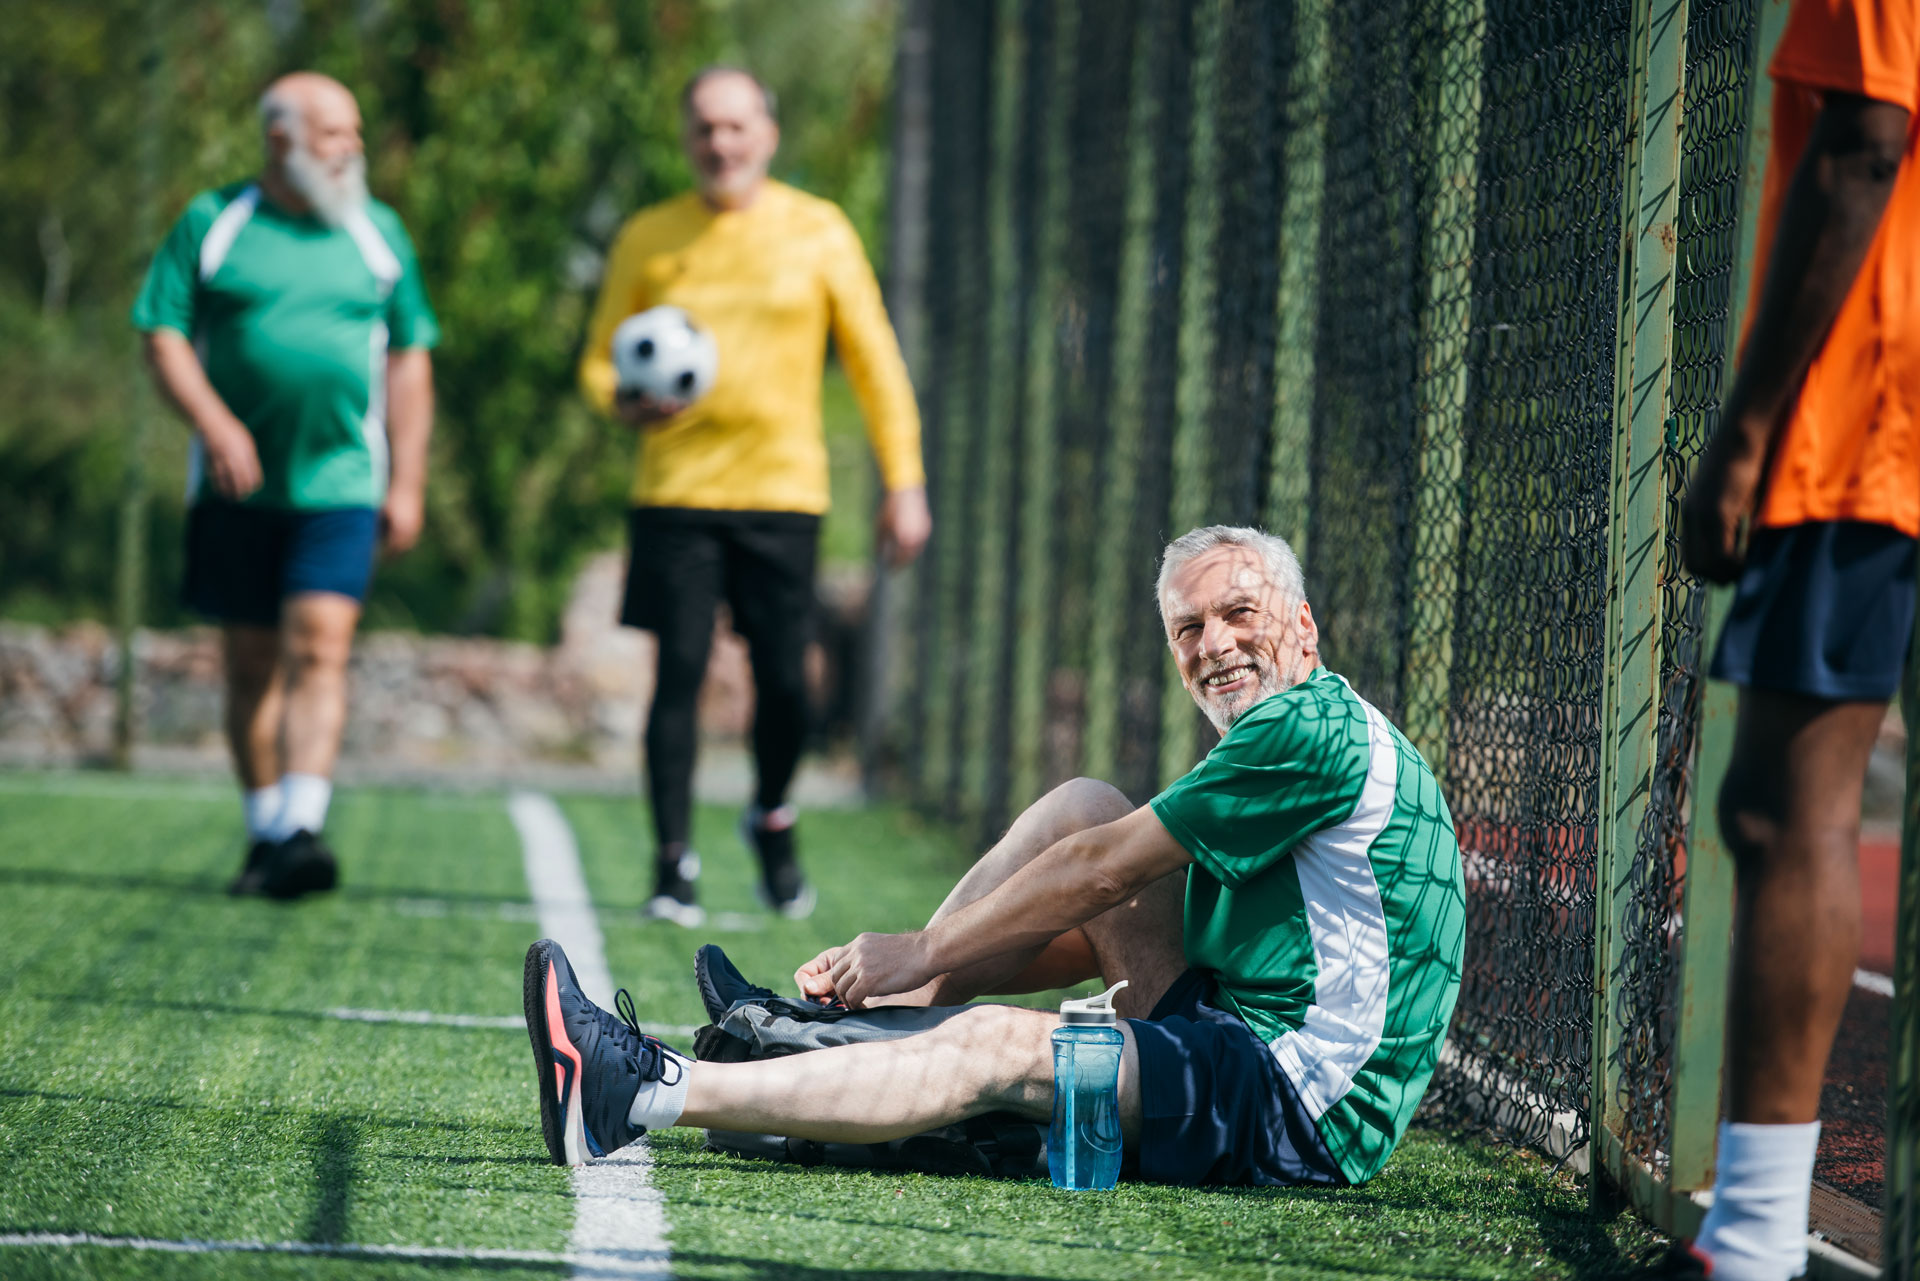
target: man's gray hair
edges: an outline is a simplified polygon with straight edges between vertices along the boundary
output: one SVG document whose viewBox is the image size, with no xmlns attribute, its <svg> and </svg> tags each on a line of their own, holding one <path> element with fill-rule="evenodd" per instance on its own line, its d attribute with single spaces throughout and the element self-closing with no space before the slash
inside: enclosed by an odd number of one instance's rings
<svg viewBox="0 0 1920 1281">
<path fill-rule="evenodd" d="M 693 96 L 701 84 L 711 77 L 722 75 L 736 75 L 746 78 L 758 91 L 761 96 L 766 114 L 770 120 L 778 121 L 777 97 L 773 90 L 755 74 L 740 66 L 728 64 L 710 64 L 699 69 L 686 81 L 680 96 L 680 106 L 683 117 L 690 110 Z"/>
<path fill-rule="evenodd" d="M 279 88 L 270 88 L 260 97 L 258 109 L 263 145 L 270 145 L 270 136 L 277 127 L 284 130 L 291 142 L 297 146 L 303 144 L 305 120 L 300 105 L 294 96 Z"/>
<path fill-rule="evenodd" d="M 1284 539 L 1253 527 L 1216 525 L 1198 528 L 1170 542 L 1164 549 L 1156 584 L 1156 597 L 1164 620 L 1166 589 L 1173 574 L 1190 561 L 1220 546 L 1246 547 L 1258 556 L 1270 582 L 1289 606 L 1305 600 L 1303 573 L 1297 557 Z"/>
</svg>

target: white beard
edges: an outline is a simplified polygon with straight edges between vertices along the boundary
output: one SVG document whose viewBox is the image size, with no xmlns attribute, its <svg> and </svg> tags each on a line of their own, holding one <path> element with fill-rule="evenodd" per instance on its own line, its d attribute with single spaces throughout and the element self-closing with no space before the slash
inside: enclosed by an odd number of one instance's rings
<svg viewBox="0 0 1920 1281">
<path fill-rule="evenodd" d="M 369 198 L 365 178 L 365 159 L 363 155 L 349 156 L 332 168 L 317 159 L 304 146 L 296 144 L 288 149 L 283 168 L 288 182 L 309 205 L 316 218 L 329 226 L 340 227 L 354 214 L 364 208 Z"/>
<path fill-rule="evenodd" d="M 1205 696 L 1197 697 L 1196 701 L 1203 713 L 1218 732 L 1224 735 L 1242 716 L 1270 696 L 1282 692 L 1289 687 L 1274 670 L 1256 666 L 1257 684 L 1255 689 L 1227 703 Z M 1198 677 L 1196 683 L 1227 666 L 1223 664 L 1203 673 Z"/>
</svg>

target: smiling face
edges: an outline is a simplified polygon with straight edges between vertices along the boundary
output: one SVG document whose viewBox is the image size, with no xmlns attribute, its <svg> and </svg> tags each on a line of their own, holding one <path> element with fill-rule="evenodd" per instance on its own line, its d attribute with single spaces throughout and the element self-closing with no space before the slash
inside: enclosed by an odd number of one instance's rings
<svg viewBox="0 0 1920 1281">
<path fill-rule="evenodd" d="M 1251 547 L 1229 544 L 1212 548 L 1177 566 L 1166 582 L 1160 602 L 1168 640 L 1185 687 L 1212 724 L 1223 735 L 1240 716 L 1267 697 L 1297 684 L 1319 666 L 1317 626 L 1305 601 L 1289 601 L 1274 585 L 1260 556 Z"/>
<path fill-rule="evenodd" d="M 750 76 L 734 71 L 717 71 L 703 76 L 687 95 L 683 116 L 683 142 L 700 193 L 709 204 L 720 209 L 742 208 L 752 201 L 765 177 L 779 142 L 778 126 L 769 114 L 765 94 Z"/>
</svg>

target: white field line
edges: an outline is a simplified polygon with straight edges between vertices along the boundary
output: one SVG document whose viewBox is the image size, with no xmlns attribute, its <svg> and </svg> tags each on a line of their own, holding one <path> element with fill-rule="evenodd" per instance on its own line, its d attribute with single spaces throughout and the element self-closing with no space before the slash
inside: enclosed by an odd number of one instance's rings
<svg viewBox="0 0 1920 1281">
<path fill-rule="evenodd" d="M 345 1021 L 376 1023 L 390 1023 L 512 1030 L 524 1033 L 526 1026 L 523 1016 L 506 1016 L 447 1014 L 425 1011 L 402 1011 L 337 1007 L 324 1012 L 329 1017 Z M 642 1027 L 648 1034 L 665 1039 L 691 1039 L 699 1029 L 691 1025 L 659 1025 L 647 1024 Z"/>
<path fill-rule="evenodd" d="M 643 1138 L 603 1159 L 571 1171 L 576 1208 L 570 1247 L 576 1277 L 670 1279 L 664 1196 L 650 1184 L 651 1151 Z M 508 811 L 521 838 L 527 878 L 543 933 L 561 944 L 587 997 L 603 1007 L 612 1005 L 614 987 L 604 954 L 604 944 L 584 878 L 574 837 L 562 813 L 547 795 L 519 791 L 509 798 Z"/>
<path fill-rule="evenodd" d="M 1853 985 L 1860 988 L 1891 999 L 1895 994 L 1894 980 L 1890 977 L 1862 969 L 1856 969 L 1853 978 Z"/>
<path fill-rule="evenodd" d="M 437 1261 L 493 1261 L 541 1264 L 588 1262 L 571 1254 L 487 1248 L 466 1249 L 403 1245 L 207 1240 L 188 1239 L 176 1240 L 80 1233 L 0 1233 L 0 1247 L 95 1247 L 191 1254 L 226 1253 L 277 1254 L 366 1259 L 395 1259 Z M 626 1275 L 617 1273 L 594 1273 L 590 1275 Z"/>
</svg>

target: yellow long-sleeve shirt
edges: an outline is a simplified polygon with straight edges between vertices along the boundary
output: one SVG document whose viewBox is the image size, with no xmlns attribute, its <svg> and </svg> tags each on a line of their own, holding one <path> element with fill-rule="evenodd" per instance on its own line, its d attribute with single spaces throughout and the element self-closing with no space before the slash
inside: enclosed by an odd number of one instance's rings
<svg viewBox="0 0 1920 1281">
<path fill-rule="evenodd" d="M 830 330 L 863 414 L 884 484 L 891 490 L 924 484 L 919 415 L 876 279 L 854 230 L 838 206 L 771 180 L 744 210 L 715 212 L 692 192 L 641 210 L 624 225 L 612 248 L 578 374 L 585 394 L 599 409 L 610 412 L 616 381 L 609 348 L 613 330 L 628 316 L 656 305 L 678 305 L 716 338 L 719 370 L 710 393 L 678 416 L 641 433 L 631 500 L 637 506 L 823 513 L 829 505 L 828 464 L 820 407 L 826 341 Z"/>
</svg>

